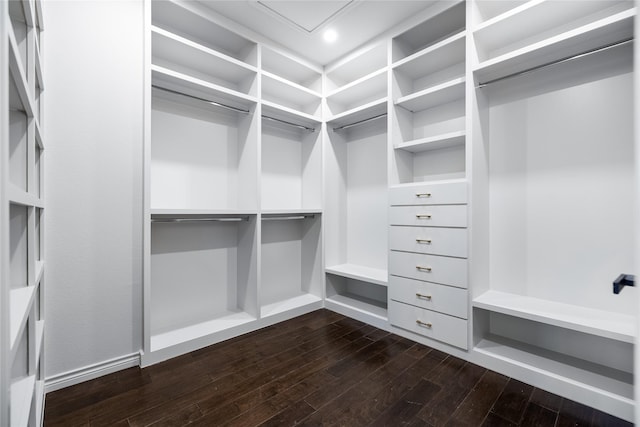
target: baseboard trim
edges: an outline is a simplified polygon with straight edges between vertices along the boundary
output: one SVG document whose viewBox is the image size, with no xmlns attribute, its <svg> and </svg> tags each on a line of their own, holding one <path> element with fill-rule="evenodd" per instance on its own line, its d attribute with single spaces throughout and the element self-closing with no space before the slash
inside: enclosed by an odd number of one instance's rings
<svg viewBox="0 0 640 427">
<path fill-rule="evenodd" d="M 133 353 L 131 354 L 118 357 L 81 368 L 56 375 L 45 379 L 45 394 L 54 391 L 87 381 L 112 373 L 132 367 L 140 365 L 140 353 Z"/>
</svg>

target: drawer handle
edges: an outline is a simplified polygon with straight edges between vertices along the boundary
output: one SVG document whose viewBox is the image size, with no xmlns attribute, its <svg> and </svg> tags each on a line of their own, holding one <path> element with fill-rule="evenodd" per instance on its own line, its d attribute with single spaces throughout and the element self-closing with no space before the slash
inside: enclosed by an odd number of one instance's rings
<svg viewBox="0 0 640 427">
<path fill-rule="evenodd" d="M 431 197 L 431 193 L 416 193 L 416 197 L 420 198 L 423 197 Z"/>
<path fill-rule="evenodd" d="M 421 299 L 425 299 L 430 301 L 432 298 L 432 296 L 430 295 L 425 295 L 420 293 L 416 293 L 416 297 Z"/>
<path fill-rule="evenodd" d="M 432 323 L 428 322 L 424 322 L 420 320 L 416 320 L 416 324 L 419 326 L 429 328 L 429 329 L 432 328 Z"/>
<path fill-rule="evenodd" d="M 416 243 L 423 244 L 431 244 L 432 242 L 432 240 L 430 239 L 416 239 Z"/>
<path fill-rule="evenodd" d="M 417 266 L 416 265 L 416 269 L 420 271 L 424 271 L 431 272 L 432 270 L 432 268 L 431 267 Z"/>
<path fill-rule="evenodd" d="M 429 214 L 417 214 L 416 217 L 418 219 L 431 219 L 432 216 Z"/>
</svg>

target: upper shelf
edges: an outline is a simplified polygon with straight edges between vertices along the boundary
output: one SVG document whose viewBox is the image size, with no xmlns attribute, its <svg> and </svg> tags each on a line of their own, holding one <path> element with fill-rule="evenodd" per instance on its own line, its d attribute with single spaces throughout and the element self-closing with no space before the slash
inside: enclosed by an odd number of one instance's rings
<svg viewBox="0 0 640 427">
<path fill-rule="evenodd" d="M 464 98 L 465 92 L 465 77 L 454 79 L 436 86 L 428 88 L 412 94 L 398 98 L 394 103 L 412 112 L 422 111 L 431 108 Z"/>
<path fill-rule="evenodd" d="M 297 60 L 286 54 L 262 45 L 261 64 L 261 69 L 268 72 L 279 76 L 291 82 L 317 93 L 321 91 L 322 72 Z"/>
<path fill-rule="evenodd" d="M 387 66 L 387 48 L 385 43 L 380 43 L 358 52 L 328 69 L 326 73 L 327 81 L 327 85 L 326 92 L 333 92 L 368 75 L 366 70 L 379 70 Z"/>
<path fill-rule="evenodd" d="M 481 61 L 489 59 L 548 38 L 628 9 L 633 5 L 626 1 L 601 0 L 579 1 L 572 1 L 534 0 L 521 5 L 481 24 L 473 32 L 479 52 Z"/>
<path fill-rule="evenodd" d="M 228 88 L 246 93 L 252 93 L 257 72 L 256 68 L 229 56 L 157 27 L 152 27 L 152 51 L 154 64 L 196 77 Z"/>
<path fill-rule="evenodd" d="M 387 68 L 383 68 L 365 76 L 355 81 L 332 92 L 327 95 L 327 104 L 331 113 L 336 115 L 365 104 L 373 100 L 378 99 L 387 95 Z"/>
<path fill-rule="evenodd" d="M 257 66 L 257 47 L 255 43 L 242 37 L 235 32 L 223 27 L 207 17 L 208 12 L 195 2 L 168 1 L 152 1 L 152 25 L 168 30 L 175 34 L 194 41 L 203 46 L 222 53 L 253 66 Z"/>
<path fill-rule="evenodd" d="M 370 102 L 363 105 L 333 116 L 327 121 L 327 124 L 334 129 L 340 127 L 347 126 L 380 116 L 387 113 L 387 98 L 385 97 Z"/>
<path fill-rule="evenodd" d="M 383 286 L 387 286 L 388 282 L 388 275 L 387 270 L 378 269 L 355 264 L 348 263 L 326 267 L 324 272 L 331 274 L 376 284 Z"/>
<path fill-rule="evenodd" d="M 268 72 L 262 71 L 262 98 L 268 101 L 309 114 L 316 117 L 320 112 L 321 95 L 307 88 L 291 82 Z"/>
<path fill-rule="evenodd" d="M 634 8 L 577 28 L 482 62 L 473 70 L 480 84 L 556 61 L 577 55 L 633 37 L 634 29 L 634 17 L 636 12 Z"/>
<path fill-rule="evenodd" d="M 531 297 L 496 291 L 489 291 L 474 299 L 473 306 L 495 312 L 586 333 L 629 343 L 634 343 L 636 317 L 627 315 L 557 302 Z"/>
<path fill-rule="evenodd" d="M 465 32 L 463 31 L 452 36 L 433 45 L 427 47 L 420 51 L 393 64 L 393 69 L 398 72 L 412 79 L 416 79 L 450 67 L 465 60 Z"/>
</svg>

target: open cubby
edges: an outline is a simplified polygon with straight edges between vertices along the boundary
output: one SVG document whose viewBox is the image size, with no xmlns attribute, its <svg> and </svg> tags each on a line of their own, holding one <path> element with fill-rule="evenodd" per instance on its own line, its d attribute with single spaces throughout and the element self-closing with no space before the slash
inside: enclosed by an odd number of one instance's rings
<svg viewBox="0 0 640 427">
<path fill-rule="evenodd" d="M 198 215 L 176 218 L 171 216 L 155 215 L 152 220 L 151 233 L 151 278 L 153 285 L 151 296 L 151 340 L 152 352 L 191 339 L 196 339 L 232 326 L 248 322 L 257 316 L 256 282 L 257 278 L 256 249 L 256 216 Z"/>
<path fill-rule="evenodd" d="M 257 66 L 257 45 L 250 41 L 207 18 L 207 12 L 193 2 L 154 1 L 152 7 L 152 24 L 170 31 L 175 34 L 193 41 L 206 47 L 224 54 L 253 66 Z"/>
<path fill-rule="evenodd" d="M 9 237 L 10 277 L 11 289 L 22 288 L 28 286 L 28 225 L 28 208 L 24 206 L 11 204 L 9 211 Z"/>
<path fill-rule="evenodd" d="M 215 209 L 220 210 L 257 209 L 257 118 L 254 105 L 249 113 L 234 112 L 182 96 L 155 90 L 152 103 L 151 144 L 151 209 Z"/>
<path fill-rule="evenodd" d="M 266 119 L 262 119 L 262 127 L 261 208 L 264 210 L 321 209 L 322 203 L 322 164 L 321 135 L 320 128 L 313 132 Z"/>
<path fill-rule="evenodd" d="M 386 322 L 387 318 L 387 287 L 381 285 L 349 278 L 332 274 L 326 274 L 326 281 L 327 286 L 326 295 L 328 306 L 338 311 L 342 308 L 360 313 L 377 318 Z"/>
<path fill-rule="evenodd" d="M 372 73 L 356 81 L 342 87 L 337 90 L 330 93 L 326 96 L 326 105 L 330 116 L 336 116 L 367 104 L 387 97 L 387 73 L 386 68 Z"/>
<path fill-rule="evenodd" d="M 24 192 L 28 192 L 28 141 L 28 117 L 23 111 L 17 110 L 11 110 L 9 114 L 9 182 Z"/>
<path fill-rule="evenodd" d="M 322 281 L 321 214 L 284 213 L 284 214 L 262 214 L 261 247 L 260 302 L 261 306 L 261 317 L 267 317 L 311 304 L 319 304 L 322 299 Z"/>
<path fill-rule="evenodd" d="M 321 95 L 304 87 L 292 83 L 273 74 L 263 72 L 262 77 L 262 98 L 267 101 L 301 112 L 320 118 L 321 106 Z"/>
</svg>

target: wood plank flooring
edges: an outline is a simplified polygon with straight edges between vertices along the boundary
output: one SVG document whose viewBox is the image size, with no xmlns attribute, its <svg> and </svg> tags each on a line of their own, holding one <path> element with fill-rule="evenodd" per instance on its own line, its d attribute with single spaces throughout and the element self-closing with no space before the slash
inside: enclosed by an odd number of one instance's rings
<svg viewBox="0 0 640 427">
<path fill-rule="evenodd" d="M 627 422 L 496 373 L 430 348 L 327 310 L 320 310 L 144 369 L 131 368 L 46 395 L 45 426 L 291 426 L 505 426 L 631 426 Z"/>
</svg>

